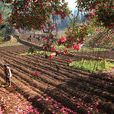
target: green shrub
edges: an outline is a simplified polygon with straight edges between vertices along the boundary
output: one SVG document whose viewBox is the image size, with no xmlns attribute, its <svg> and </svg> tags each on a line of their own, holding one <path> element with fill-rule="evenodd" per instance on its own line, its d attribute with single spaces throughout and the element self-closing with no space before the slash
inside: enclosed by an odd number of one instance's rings
<svg viewBox="0 0 114 114">
<path fill-rule="evenodd" d="M 27 52 L 30 53 L 34 53 L 34 48 L 32 47 L 31 46 Z"/>
</svg>

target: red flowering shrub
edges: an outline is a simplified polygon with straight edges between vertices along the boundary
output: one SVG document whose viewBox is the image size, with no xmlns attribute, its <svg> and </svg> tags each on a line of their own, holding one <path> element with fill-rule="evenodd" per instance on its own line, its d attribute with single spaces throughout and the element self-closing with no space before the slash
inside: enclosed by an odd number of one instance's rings
<svg viewBox="0 0 114 114">
<path fill-rule="evenodd" d="M 76 25 L 72 28 L 68 29 L 66 33 L 65 32 L 66 36 L 66 39 L 64 43 L 64 44 L 67 48 L 71 48 L 70 47 L 74 49 L 79 50 L 80 48 L 80 43 L 81 45 L 84 41 L 84 39 L 88 34 L 88 26 L 84 24 L 82 24 L 78 25 L 80 26 Z"/>
<path fill-rule="evenodd" d="M 39 72 L 34 72 L 35 77 L 36 76 L 40 76 Z"/>
<path fill-rule="evenodd" d="M 9 3 L 13 6 L 12 13 L 9 19 L 9 22 L 16 26 L 16 28 L 20 28 L 18 27 L 24 28 L 26 27 L 27 29 L 31 29 L 31 28 L 39 30 L 41 29 L 45 29 L 45 25 L 49 22 L 50 18 L 51 15 L 55 15 L 57 14 L 61 15 L 62 18 L 65 18 L 70 12 L 68 8 L 67 7 L 67 2 L 66 4 L 63 0 L 63 2 L 59 0 L 47 0 L 49 1 L 45 0 L 0 0 L 5 2 L 3 3 Z M 55 28 L 55 26 L 52 26 L 51 29 L 54 30 Z"/>
<path fill-rule="evenodd" d="M 40 79 L 41 81 L 40 74 L 39 72 L 34 72 L 33 74 L 33 78 L 36 79 Z"/>
</svg>

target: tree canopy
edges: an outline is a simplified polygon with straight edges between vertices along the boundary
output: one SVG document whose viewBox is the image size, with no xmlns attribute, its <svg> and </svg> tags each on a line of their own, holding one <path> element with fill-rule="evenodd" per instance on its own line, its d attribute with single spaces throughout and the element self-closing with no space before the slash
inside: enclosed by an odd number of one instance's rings
<svg viewBox="0 0 114 114">
<path fill-rule="evenodd" d="M 70 12 L 68 8 L 67 7 L 67 2 L 66 4 L 64 0 L 60 1 L 62 0 L 0 0 L 4 3 L 8 3 L 12 5 L 12 13 L 9 19 L 9 21 L 14 27 L 19 28 L 24 28 L 24 27 L 28 29 L 32 29 L 31 28 L 39 30 L 43 27 L 42 26 L 48 23 L 49 23 L 50 19 L 50 16 L 53 15 L 59 14 L 64 19 Z"/>
</svg>

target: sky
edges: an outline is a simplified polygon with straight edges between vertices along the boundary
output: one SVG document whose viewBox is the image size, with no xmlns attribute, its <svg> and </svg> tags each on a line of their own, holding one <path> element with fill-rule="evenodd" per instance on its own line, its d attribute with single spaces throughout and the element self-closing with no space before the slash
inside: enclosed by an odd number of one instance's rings
<svg viewBox="0 0 114 114">
<path fill-rule="evenodd" d="M 77 8 L 75 8 L 76 4 L 75 1 L 77 0 L 66 0 L 64 1 L 68 2 L 68 7 L 73 11 L 75 11 L 73 10 Z"/>
</svg>

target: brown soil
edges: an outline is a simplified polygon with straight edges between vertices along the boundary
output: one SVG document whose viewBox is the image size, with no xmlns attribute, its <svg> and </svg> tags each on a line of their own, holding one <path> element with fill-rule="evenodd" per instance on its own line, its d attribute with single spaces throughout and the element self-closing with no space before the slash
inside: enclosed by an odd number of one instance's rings
<svg viewBox="0 0 114 114">
<path fill-rule="evenodd" d="M 71 56 L 58 56 L 53 59 L 50 66 L 50 61 L 43 56 L 45 55 L 39 55 L 41 54 L 35 55 L 30 55 L 22 56 L 18 54 L 23 53 L 27 51 L 28 47 L 23 45 L 19 45 L 21 46 L 4 47 L 0 48 L 0 58 L 5 61 L 5 63 L 9 65 L 11 67 L 13 74 L 12 80 L 13 86 L 10 88 L 4 88 L 0 88 L 0 94 L 3 89 L 4 89 L 5 93 L 8 92 L 10 95 L 10 93 L 14 94 L 15 92 L 20 93 L 23 97 L 23 99 L 32 102 L 32 106 L 37 108 L 40 113 L 42 113 L 43 112 L 45 108 L 40 104 L 40 106 L 35 100 L 42 96 L 49 96 L 61 103 L 62 105 L 71 109 L 74 111 L 78 112 L 80 114 L 85 114 L 87 113 L 86 109 L 76 109 L 74 105 L 69 101 L 69 98 L 76 96 L 77 98 L 81 98 L 84 102 L 92 103 L 93 101 L 97 101 L 99 102 L 98 109 L 100 114 L 105 114 L 103 113 L 112 114 L 114 113 L 114 77 L 106 78 L 109 76 L 106 74 L 94 74 L 92 75 L 88 72 L 80 70 L 73 68 L 69 68 L 66 64 L 67 60 L 70 58 L 79 60 L 82 55 Z M 37 71 L 41 74 L 40 75 L 41 80 L 36 80 L 33 78 L 33 73 Z M 3 70 L 0 70 L 0 81 L 2 85 L 4 82 L 4 75 Z M 59 67 L 59 70 L 57 70 L 57 67 Z M 28 99 L 29 95 L 31 97 Z M 113 59 L 112 56 L 111 59 Z M 47 112 L 44 113 L 47 114 Z M 91 112 L 94 113 L 96 112 Z"/>
</svg>

